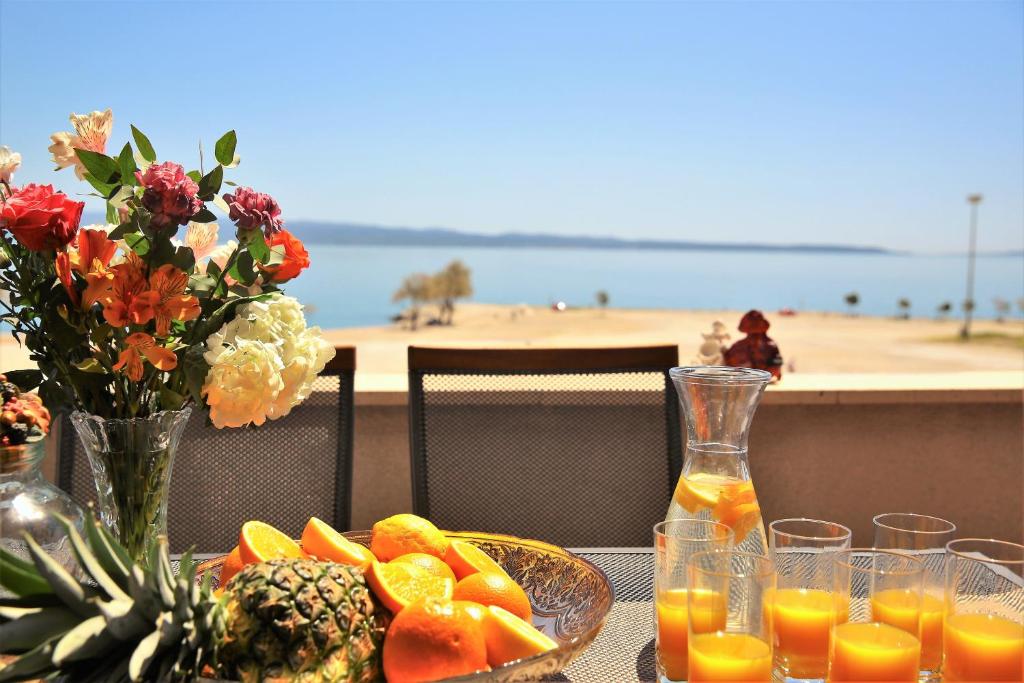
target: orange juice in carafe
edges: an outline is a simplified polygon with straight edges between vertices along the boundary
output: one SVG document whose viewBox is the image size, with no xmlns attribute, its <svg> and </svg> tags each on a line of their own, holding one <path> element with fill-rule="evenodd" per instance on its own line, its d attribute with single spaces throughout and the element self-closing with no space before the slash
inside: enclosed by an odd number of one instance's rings
<svg viewBox="0 0 1024 683">
<path fill-rule="evenodd" d="M 768 547 L 763 522 L 747 459 L 747 440 L 751 418 L 771 377 L 768 372 L 746 368 L 699 366 L 672 369 L 670 373 L 679 395 L 687 430 L 687 443 L 682 470 L 665 519 L 689 519 L 714 520 L 727 525 L 734 531 L 737 550 L 767 555 Z"/>
</svg>

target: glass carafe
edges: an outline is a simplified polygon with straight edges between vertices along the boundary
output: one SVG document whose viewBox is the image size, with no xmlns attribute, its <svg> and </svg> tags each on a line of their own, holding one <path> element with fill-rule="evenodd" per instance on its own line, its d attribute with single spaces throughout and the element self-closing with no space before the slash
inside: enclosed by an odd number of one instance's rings
<svg viewBox="0 0 1024 683">
<path fill-rule="evenodd" d="M 687 440 L 682 471 L 665 519 L 686 519 L 713 520 L 727 525 L 734 531 L 737 550 L 767 555 L 768 547 L 761 513 L 750 472 L 747 454 L 748 433 L 753 415 L 771 376 L 768 372 L 756 369 L 713 366 L 672 368 L 670 374 L 679 396 L 687 428 Z"/>
</svg>

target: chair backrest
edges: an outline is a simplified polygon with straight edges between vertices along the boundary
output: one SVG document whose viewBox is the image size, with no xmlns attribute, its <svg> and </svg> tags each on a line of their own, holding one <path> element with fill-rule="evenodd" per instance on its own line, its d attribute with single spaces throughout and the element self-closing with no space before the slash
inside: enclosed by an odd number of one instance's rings
<svg viewBox="0 0 1024 683">
<path fill-rule="evenodd" d="M 352 477 L 354 348 L 342 346 L 315 382 L 311 395 L 284 417 L 258 427 L 215 429 L 202 412 L 195 412 L 190 418 L 173 464 L 168 507 L 168 535 L 173 552 L 182 552 L 194 546 L 197 552 L 224 552 L 236 545 L 241 524 L 250 519 L 262 519 L 296 538 L 310 516 L 316 516 L 341 530 L 349 529 Z M 65 418 L 62 427 L 59 485 L 81 504 L 96 500 L 94 480 L 85 452 L 69 419 Z"/>
<path fill-rule="evenodd" d="M 445 529 L 490 531 L 540 539 L 566 546 L 643 546 L 651 544 L 651 526 L 663 518 L 681 468 L 682 452 L 678 402 L 667 371 L 678 363 L 677 346 L 592 349 L 442 349 L 409 347 L 410 435 L 414 510 Z"/>
</svg>

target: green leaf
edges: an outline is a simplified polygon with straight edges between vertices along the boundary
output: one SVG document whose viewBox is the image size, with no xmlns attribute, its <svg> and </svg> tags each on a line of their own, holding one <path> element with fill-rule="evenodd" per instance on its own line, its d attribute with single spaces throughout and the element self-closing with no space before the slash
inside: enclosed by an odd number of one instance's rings
<svg viewBox="0 0 1024 683">
<path fill-rule="evenodd" d="M 69 610 L 63 607 L 26 609 L 18 617 L 0 625 L 0 641 L 4 650 L 10 652 L 23 651 L 35 647 L 38 643 L 47 641 L 71 629 L 80 622 L 80 618 Z"/>
<path fill-rule="evenodd" d="M 217 165 L 211 172 L 202 177 L 199 181 L 199 198 L 205 201 L 210 201 L 214 199 L 220 189 L 223 178 L 223 166 Z"/>
<path fill-rule="evenodd" d="M 148 138 L 138 129 L 133 125 L 131 125 L 132 135 L 141 156 L 147 161 L 152 162 L 156 161 L 156 154 L 154 149 Z"/>
<path fill-rule="evenodd" d="M 195 401 L 201 405 L 205 405 L 202 396 L 202 388 L 205 383 L 210 367 L 203 356 L 206 350 L 205 341 L 205 336 L 202 341 L 187 348 L 183 355 L 182 362 L 188 392 Z"/>
<path fill-rule="evenodd" d="M 131 224 L 126 222 L 119 225 L 110 232 L 107 236 L 112 240 L 116 240 L 123 239 L 127 235 L 134 232 L 133 226 Z"/>
<path fill-rule="evenodd" d="M 271 251 L 267 244 L 262 231 L 258 230 L 252 230 L 247 245 L 248 251 L 256 262 L 265 263 L 270 259 Z"/>
<path fill-rule="evenodd" d="M 3 548 L 0 548 L 0 585 L 16 595 L 25 596 L 49 594 L 53 592 L 46 580 L 42 577 L 36 568 Z"/>
<path fill-rule="evenodd" d="M 193 170 L 186 173 L 187 176 L 197 183 L 199 183 L 202 178 L 201 173 L 197 170 Z"/>
<path fill-rule="evenodd" d="M 179 409 L 185 402 L 185 397 L 165 385 L 160 386 L 161 409 Z"/>
<path fill-rule="evenodd" d="M 228 272 L 234 279 L 245 285 L 251 285 L 255 280 L 257 274 L 253 257 L 251 253 L 247 251 L 243 251 L 239 255 L 235 263 Z"/>
<path fill-rule="evenodd" d="M 234 130 L 230 130 L 219 139 L 215 145 L 215 156 L 220 164 L 227 166 L 233 163 L 237 141 L 237 137 Z"/>
<path fill-rule="evenodd" d="M 177 267 L 186 272 L 191 271 L 195 264 L 195 260 L 194 253 L 191 248 L 184 246 L 176 248 L 173 256 L 170 262 Z"/>
<path fill-rule="evenodd" d="M 133 186 L 137 184 L 138 182 L 135 176 L 136 166 L 131 145 L 126 143 L 121 152 L 118 159 L 119 170 L 122 184 Z"/>
<path fill-rule="evenodd" d="M 151 244 L 148 238 L 144 235 L 137 233 L 131 233 L 124 236 L 124 239 L 127 246 L 139 256 L 145 256 L 150 250 Z"/>
<path fill-rule="evenodd" d="M 208 223 L 216 221 L 216 216 L 208 209 L 204 208 L 192 216 L 190 220 L 199 223 Z"/>
<path fill-rule="evenodd" d="M 100 362 L 95 358 L 88 358 L 73 365 L 81 371 L 89 373 L 104 374 L 107 372 L 106 371 Z"/>
<path fill-rule="evenodd" d="M 129 185 L 121 185 L 108 200 L 108 206 L 116 210 L 121 208 L 127 205 L 128 200 L 135 197 L 135 191 L 133 187 Z M 111 220 L 107 222 L 116 222 L 117 215 L 115 211 L 114 216 L 115 220 Z"/>
<path fill-rule="evenodd" d="M 118 183 L 103 182 L 90 173 L 85 175 L 85 180 L 97 190 L 105 198 L 111 195 L 114 189 L 118 187 Z"/>
<path fill-rule="evenodd" d="M 75 148 L 76 155 L 91 175 L 101 182 L 110 183 L 114 181 L 119 174 L 120 170 L 118 162 L 106 155 L 88 150 L 80 149 Z"/>
<path fill-rule="evenodd" d="M 20 370 L 14 370 L 5 372 L 8 381 L 18 386 L 21 391 L 29 391 L 37 387 L 43 380 L 43 376 L 42 372 L 36 369 L 24 369 Z"/>
<path fill-rule="evenodd" d="M 116 208 L 108 202 L 106 206 L 105 216 L 107 223 L 116 223 L 118 219 L 117 212 Z"/>
</svg>

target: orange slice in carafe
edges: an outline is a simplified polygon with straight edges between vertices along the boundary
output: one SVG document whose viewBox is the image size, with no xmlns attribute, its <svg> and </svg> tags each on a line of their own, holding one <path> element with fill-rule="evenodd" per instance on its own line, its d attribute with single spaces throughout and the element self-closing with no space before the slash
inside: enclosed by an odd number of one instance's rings
<svg viewBox="0 0 1024 683">
<path fill-rule="evenodd" d="M 716 505 L 723 482 L 723 477 L 702 473 L 697 473 L 692 475 L 680 477 L 674 495 L 675 502 L 688 512 L 695 513 L 702 509 L 710 508 Z"/>
<path fill-rule="evenodd" d="M 748 481 L 737 481 L 722 487 L 719 497 L 712 511 L 713 517 L 733 530 L 736 544 L 741 543 L 750 531 L 754 529 L 760 522 L 761 513 L 752 482 Z"/>
</svg>

